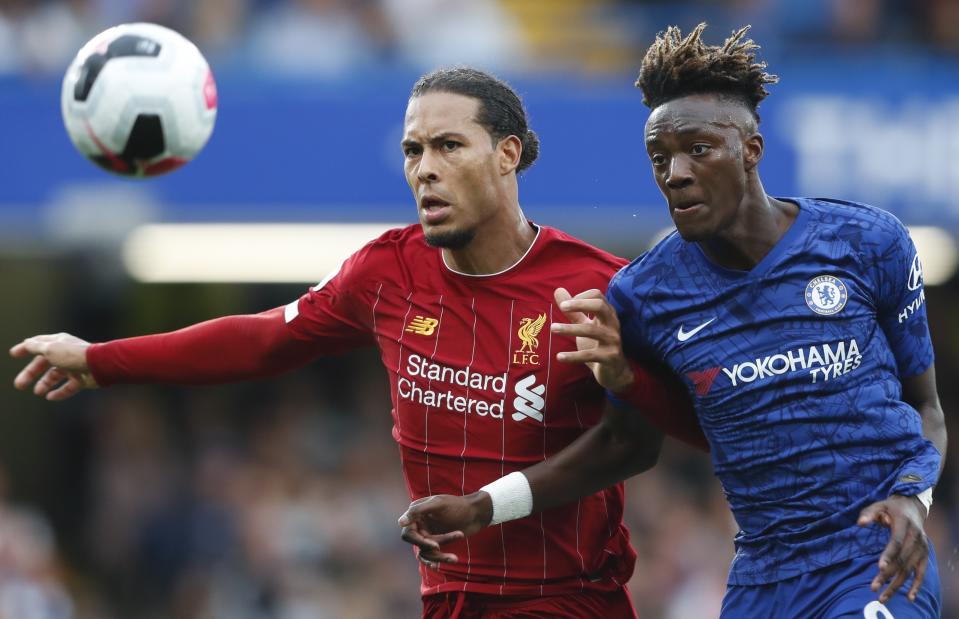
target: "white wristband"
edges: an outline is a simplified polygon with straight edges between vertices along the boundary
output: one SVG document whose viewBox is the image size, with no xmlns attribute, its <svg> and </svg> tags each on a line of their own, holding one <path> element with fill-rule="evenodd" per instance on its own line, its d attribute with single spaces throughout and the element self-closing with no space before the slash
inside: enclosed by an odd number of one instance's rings
<svg viewBox="0 0 959 619">
<path fill-rule="evenodd" d="M 522 472 L 513 472 L 484 486 L 480 490 L 486 492 L 490 495 L 492 503 L 492 517 L 490 525 L 494 525 L 528 516 L 532 513 L 533 500 L 531 488 L 527 479 Z"/>
<path fill-rule="evenodd" d="M 916 496 L 926 509 L 926 516 L 928 516 L 933 502 L 932 493 L 933 492 L 932 487 L 930 487 L 920 493 Z"/>
</svg>

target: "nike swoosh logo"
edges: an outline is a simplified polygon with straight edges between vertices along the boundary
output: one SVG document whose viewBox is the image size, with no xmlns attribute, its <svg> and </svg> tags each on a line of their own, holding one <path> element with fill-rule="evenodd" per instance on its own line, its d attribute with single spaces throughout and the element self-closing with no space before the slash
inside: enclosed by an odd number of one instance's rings
<svg viewBox="0 0 959 619">
<path fill-rule="evenodd" d="M 684 331 L 684 325 L 681 325 L 677 333 L 677 338 L 680 342 L 684 342 L 688 340 L 715 320 L 716 318 L 714 317 L 689 331 Z"/>
</svg>

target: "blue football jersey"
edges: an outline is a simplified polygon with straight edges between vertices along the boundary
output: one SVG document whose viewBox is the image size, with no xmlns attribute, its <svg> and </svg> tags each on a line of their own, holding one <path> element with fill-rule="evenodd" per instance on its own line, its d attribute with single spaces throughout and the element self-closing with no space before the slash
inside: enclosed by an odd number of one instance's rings
<svg viewBox="0 0 959 619">
<path fill-rule="evenodd" d="M 855 523 L 862 508 L 893 493 L 918 494 L 937 479 L 940 456 L 934 445 L 923 437 L 921 419 L 916 410 L 902 401 L 901 379 L 924 373 L 933 362 L 919 259 L 907 231 L 892 214 L 866 205 L 832 200 L 789 198 L 801 208 L 792 226 L 759 264 L 749 271 L 727 270 L 708 259 L 697 244 L 685 242 L 676 232 L 620 271 L 611 282 L 607 296 L 619 314 L 627 356 L 663 363 L 686 382 L 711 449 L 715 470 L 739 526 L 729 584 L 767 584 L 856 557 L 880 553 L 888 539 L 888 530 L 878 526 L 860 528 Z"/>
</svg>

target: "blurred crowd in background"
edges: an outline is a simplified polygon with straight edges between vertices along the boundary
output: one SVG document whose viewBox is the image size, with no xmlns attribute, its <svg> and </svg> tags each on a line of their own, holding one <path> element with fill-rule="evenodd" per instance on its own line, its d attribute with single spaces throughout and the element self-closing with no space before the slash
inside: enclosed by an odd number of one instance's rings
<svg viewBox="0 0 959 619">
<path fill-rule="evenodd" d="M 92 33 L 121 22 L 148 21 L 171 26 L 196 42 L 216 68 L 240 67 L 269 73 L 339 77 L 349 72 L 400 66 L 418 70 L 452 62 L 468 64 L 481 61 L 486 68 L 516 71 L 569 70 L 592 72 L 634 70 L 640 53 L 663 24 L 678 23 L 687 27 L 703 20 L 724 31 L 750 22 L 758 32 L 776 32 L 777 37 L 763 37 L 767 57 L 836 48 L 891 49 L 910 47 L 951 55 L 959 53 L 959 3 L 951 0 L 707 0 L 674 2 L 665 0 L 0 0 L 0 74 L 58 74 Z"/>
<path fill-rule="evenodd" d="M 376 351 L 368 350 L 326 359 L 279 378 L 241 385 L 199 388 L 129 386 L 85 394 L 53 407 L 22 394 L 15 410 L 18 437 L 0 437 L 0 460 L 32 462 L 39 470 L 20 467 L 21 493 L 31 496 L 31 508 L 20 507 L 0 489 L 0 619 L 372 619 L 420 616 L 418 567 L 411 548 L 400 541 L 396 519 L 409 503 L 391 430 L 389 387 Z M 639 556 L 630 588 L 641 619 L 705 619 L 718 616 L 736 528 L 706 455 L 668 439 L 657 467 L 627 482 L 626 520 Z M 267 286 L 101 285 L 82 268 L 63 260 L 50 266 L 55 300 L 39 315 L 15 319 L 23 329 L 53 321 L 98 341 L 136 332 L 170 330 L 190 320 L 281 305 L 300 293 L 294 286 Z M 940 484 L 926 530 L 937 546 L 946 618 L 959 617 L 959 573 L 956 464 L 959 452 L 953 439 L 951 464 Z M 927 295 L 940 368 L 957 367 L 957 331 L 948 313 L 959 301 L 956 290 L 934 287 Z M 959 401 L 959 384 L 941 374 L 940 391 L 946 404 Z M 959 437 L 954 417 L 949 428 Z M 13 372 L 14 362 L 0 364 Z"/>
<path fill-rule="evenodd" d="M 249 384 L 206 388 L 113 387 L 53 406 L 21 394 L 5 420 L 18 436 L 0 436 L 0 461 L 18 470 L 19 495 L 31 497 L 28 510 L 0 491 L 0 619 L 371 619 L 420 616 L 418 565 L 411 548 L 400 540 L 396 519 L 409 502 L 391 429 L 389 386 L 376 351 L 368 350 L 319 361 L 284 377 Z M 631 587 L 644 619 L 679 619 L 717 615 L 736 530 L 706 455 L 670 441 L 657 470 L 629 482 L 627 513 L 640 560 Z M 127 333 L 174 329 L 188 320 L 279 305 L 300 293 L 294 286 L 156 286 L 104 284 L 70 259 L 28 268 L 22 277 L 41 281 L 50 296 L 34 316 L 3 315 L 19 330 L 52 321 L 99 341 Z M 10 359 L 0 366 L 12 373 L 17 365 Z"/>
<path fill-rule="evenodd" d="M 390 431 L 389 392 L 377 355 L 369 351 L 317 363 L 283 378 L 248 385 L 202 389 L 140 387 L 112 388 L 53 407 L 9 389 L 0 396 L 4 417 L 0 439 L 0 619 L 366 619 L 419 616 L 417 564 L 411 549 L 400 541 L 395 521 L 409 501 Z M 170 25 L 197 42 L 214 67 L 322 79 L 395 68 L 418 71 L 453 62 L 518 72 L 635 72 L 642 51 L 667 23 L 689 26 L 706 19 L 721 33 L 747 22 L 768 33 L 762 40 L 766 58 L 816 51 L 875 54 L 904 50 L 947 57 L 959 54 L 959 3 L 954 0 L 704 0 L 700 2 L 561 0 L 0 0 L 0 76 L 57 79 L 77 50 L 94 33 L 118 22 L 149 21 Z M 659 467 L 627 483 L 627 519 L 640 557 L 631 589 L 642 619 L 697 619 L 717 616 L 736 529 L 706 456 L 668 442 Z M 294 299 L 300 291 L 282 286 L 151 286 L 112 282 L 106 290 L 72 258 L 40 265 L 28 257 L 0 262 L 5 292 L 19 303 L 0 306 L 0 334 L 11 339 L 57 327 L 94 340 L 171 329 L 221 314 L 259 311 Z M 947 618 L 959 617 L 959 515 L 957 489 L 959 428 L 953 414 L 951 457 L 926 529 L 937 545 Z M 959 327 L 948 315 L 959 299 L 955 283 L 927 292 L 946 417 L 958 403 Z M 4 359 L 0 376 L 11 379 L 21 364 Z"/>
</svg>

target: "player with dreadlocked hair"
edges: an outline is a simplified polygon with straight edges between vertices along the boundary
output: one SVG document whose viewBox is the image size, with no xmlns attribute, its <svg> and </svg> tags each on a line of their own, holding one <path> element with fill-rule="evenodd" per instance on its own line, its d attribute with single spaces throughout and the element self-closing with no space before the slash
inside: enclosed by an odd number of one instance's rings
<svg viewBox="0 0 959 619">
<path fill-rule="evenodd" d="M 941 596 L 935 556 L 923 529 L 948 443 L 938 394 L 918 256 L 906 229 L 895 217 L 875 207 L 840 200 L 772 197 L 765 192 L 757 169 L 765 150 L 756 107 L 768 95 L 765 86 L 777 81 L 755 57 L 759 48 L 739 29 L 719 47 L 704 44 L 702 23 L 685 37 L 674 26 L 661 33 L 646 53 L 637 85 L 651 111 L 645 127 L 645 149 L 677 230 L 616 274 L 605 298 L 595 290 L 559 303 L 571 324 L 552 323 L 553 333 L 577 337 L 577 351 L 558 354 L 560 361 L 587 363 L 615 405 L 643 407 L 646 384 L 630 371 L 629 360 L 658 363 L 683 379 L 710 447 L 713 463 L 739 527 L 722 618 L 821 618 L 914 619 L 940 616 Z M 517 517 L 583 496 L 610 480 L 609 458 L 576 442 L 552 458 L 465 497 L 432 497 L 412 506 L 400 522 L 430 535 L 457 529 L 469 534 L 506 514 Z M 622 432 L 620 440 L 628 444 L 637 438 Z"/>
<path fill-rule="evenodd" d="M 732 34 L 721 47 L 711 47 L 703 43 L 701 36 L 707 24 L 701 23 L 684 38 L 677 27 L 671 26 L 654 41 L 643 60 L 640 75 L 635 84 L 643 92 L 643 103 L 653 109 L 668 101 L 690 95 L 707 93 L 724 95 L 738 99 L 751 110 L 758 123 L 759 117 L 756 111 L 761 101 L 769 94 L 764 85 L 778 82 L 778 76 L 765 73 L 766 63 L 755 61 L 754 53 L 760 48 L 750 39 L 743 39 L 750 27 L 744 27 Z"/>
</svg>

